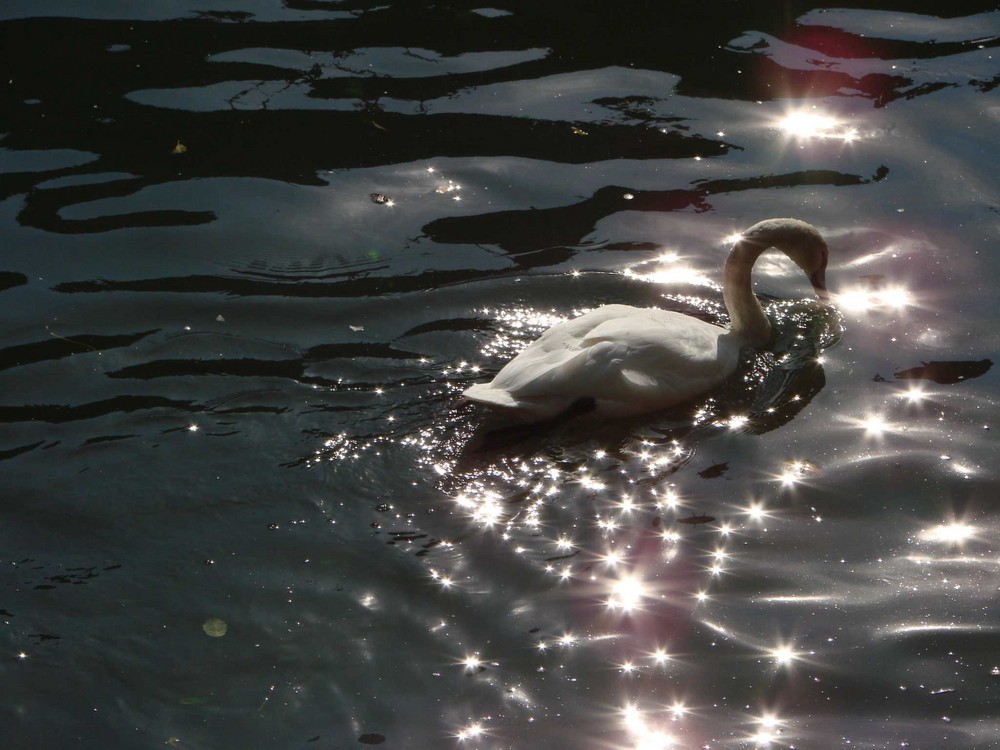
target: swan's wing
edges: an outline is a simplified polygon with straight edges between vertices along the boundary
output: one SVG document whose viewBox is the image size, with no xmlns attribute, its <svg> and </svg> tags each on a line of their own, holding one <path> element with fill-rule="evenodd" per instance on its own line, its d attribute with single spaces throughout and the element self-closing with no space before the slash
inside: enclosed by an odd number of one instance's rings
<svg viewBox="0 0 1000 750">
<path fill-rule="evenodd" d="M 515 403 L 552 397 L 565 397 L 569 402 L 586 397 L 609 401 L 635 402 L 639 409 L 679 402 L 715 385 L 732 372 L 738 359 L 738 348 L 733 353 L 727 339 L 720 342 L 725 333 L 724 329 L 681 314 L 653 309 L 645 310 L 617 305 L 606 307 L 554 327 L 510 362 L 496 377 L 491 387 L 505 392 Z"/>
</svg>

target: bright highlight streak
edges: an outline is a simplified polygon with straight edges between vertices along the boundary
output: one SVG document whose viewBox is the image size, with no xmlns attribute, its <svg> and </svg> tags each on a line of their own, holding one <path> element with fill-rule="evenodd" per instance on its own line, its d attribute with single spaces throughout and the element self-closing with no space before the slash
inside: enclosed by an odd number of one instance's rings
<svg viewBox="0 0 1000 750">
<path fill-rule="evenodd" d="M 468 655 L 463 658 L 460 663 L 464 666 L 467 671 L 476 671 L 482 666 L 483 662 L 478 656 L 473 654 L 474 655 Z"/>
<path fill-rule="evenodd" d="M 810 463 L 801 461 L 787 463 L 782 473 L 778 477 L 779 481 L 785 486 L 792 486 L 799 482 L 810 470 Z"/>
<path fill-rule="evenodd" d="M 731 416 L 728 422 L 728 427 L 733 430 L 737 430 L 745 426 L 749 421 L 749 417 L 742 415 Z"/>
<path fill-rule="evenodd" d="M 928 397 L 928 394 L 921 388 L 917 386 L 911 386 L 904 392 L 898 393 L 899 397 L 903 398 L 910 403 L 919 403 Z"/>
<path fill-rule="evenodd" d="M 790 646 L 786 644 L 782 644 L 769 650 L 769 656 L 775 661 L 778 666 L 785 667 L 790 665 L 794 660 L 798 658 L 798 653 Z"/>
<path fill-rule="evenodd" d="M 571 549 L 574 545 L 572 540 L 564 536 L 557 538 L 556 545 L 557 549 L 561 551 Z"/>
<path fill-rule="evenodd" d="M 460 740 L 476 739 L 482 736 L 485 731 L 479 723 L 474 723 L 459 731 L 456 736 Z"/>
<path fill-rule="evenodd" d="M 622 610 L 627 613 L 639 607 L 644 597 L 648 596 L 647 586 L 636 576 L 627 576 L 616 581 L 612 587 L 610 597 L 607 603 L 608 607 Z"/>
<path fill-rule="evenodd" d="M 769 517 L 763 504 L 759 502 L 752 502 L 743 512 L 747 514 L 750 520 L 758 523 Z M 782 480 L 784 484 L 790 484 L 794 482 L 794 479 L 790 480 L 786 480 L 783 475 Z"/>
<path fill-rule="evenodd" d="M 827 135 L 837 123 L 832 118 L 820 115 L 799 112 L 787 116 L 780 124 L 781 129 L 789 134 L 804 137 Z"/>
<path fill-rule="evenodd" d="M 609 550 L 601 559 L 603 563 L 613 568 L 616 567 L 623 562 L 623 556 L 618 552 L 614 550 Z"/>
<path fill-rule="evenodd" d="M 623 721 L 628 732 L 632 735 L 633 744 L 633 750 L 665 750 L 675 745 L 675 739 L 667 733 L 649 727 L 641 711 L 633 705 L 626 705 L 621 712 Z"/>
<path fill-rule="evenodd" d="M 747 739 L 760 747 L 766 746 L 776 741 L 781 733 L 781 726 L 783 722 L 773 714 L 765 714 L 755 720 L 758 726 L 757 732 Z"/>
<path fill-rule="evenodd" d="M 656 665 L 662 665 L 668 662 L 671 658 L 669 654 L 663 649 L 658 649 L 654 651 L 650 657 Z"/>
<path fill-rule="evenodd" d="M 878 415 L 869 415 L 862 420 L 861 425 L 867 434 L 879 436 L 889 428 L 888 424 L 882 416 Z"/>
<path fill-rule="evenodd" d="M 951 523 L 939 525 L 925 530 L 920 535 L 921 540 L 925 541 L 952 544 L 961 544 L 973 538 L 978 529 L 962 522 L 951 522 Z"/>
<path fill-rule="evenodd" d="M 669 509 L 675 509 L 680 505 L 680 501 L 676 493 L 672 490 L 666 490 L 656 504 L 659 507 L 664 506 Z"/>
<path fill-rule="evenodd" d="M 473 520 L 485 526 L 493 526 L 502 520 L 504 510 L 500 495 L 494 492 L 483 492 L 480 497 L 474 498 L 464 494 L 456 497 L 455 502 L 461 507 L 470 513 Z"/>
<path fill-rule="evenodd" d="M 864 312 L 882 309 L 900 310 L 913 305 L 911 292 L 901 287 L 893 287 L 880 289 L 852 288 L 836 294 L 836 303 L 838 308 L 852 312 Z"/>
<path fill-rule="evenodd" d="M 841 122 L 830 116 L 813 112 L 797 111 L 789 114 L 778 123 L 778 127 L 785 133 L 790 136 L 801 139 L 833 139 L 851 142 L 858 138 L 857 129 L 844 127 Z"/>
</svg>

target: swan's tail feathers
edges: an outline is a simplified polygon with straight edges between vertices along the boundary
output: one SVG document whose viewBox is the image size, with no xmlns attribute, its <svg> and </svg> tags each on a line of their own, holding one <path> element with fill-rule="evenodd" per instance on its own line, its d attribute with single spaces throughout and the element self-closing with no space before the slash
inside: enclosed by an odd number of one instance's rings
<svg viewBox="0 0 1000 750">
<path fill-rule="evenodd" d="M 519 409 L 524 407 L 523 403 L 518 401 L 506 390 L 495 388 L 488 384 L 477 384 L 470 387 L 462 394 L 464 398 L 496 408 L 505 409 Z"/>
</svg>

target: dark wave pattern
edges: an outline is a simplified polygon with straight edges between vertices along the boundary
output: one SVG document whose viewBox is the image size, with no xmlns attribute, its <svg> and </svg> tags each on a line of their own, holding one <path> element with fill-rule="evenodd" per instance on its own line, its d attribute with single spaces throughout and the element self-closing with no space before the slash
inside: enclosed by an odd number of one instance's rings
<svg viewBox="0 0 1000 750">
<path fill-rule="evenodd" d="M 996 184 L 1000 19 L 995 2 L 891 0 L 825 6 L 806 2 L 370 2 L 363 0 L 98 3 L 8 0 L 0 6 L 0 44 L 6 65 L 0 96 L 0 444 L 0 670 L 6 691 L 0 726 L 5 748 L 201 747 L 578 748 L 924 747 L 977 750 L 996 747 L 998 516 L 993 417 L 998 399 L 996 297 L 1000 194 Z M 757 265 L 757 290 L 778 332 L 773 349 L 747 354 L 734 379 L 694 402 L 632 420 L 597 421 L 582 410 L 542 424 L 513 427 L 459 399 L 551 324 L 610 301 L 661 307 L 725 325 L 720 282 L 728 236 L 769 215 L 813 221 L 829 239 L 835 308 L 819 306 L 791 266 L 766 254 Z"/>
</svg>

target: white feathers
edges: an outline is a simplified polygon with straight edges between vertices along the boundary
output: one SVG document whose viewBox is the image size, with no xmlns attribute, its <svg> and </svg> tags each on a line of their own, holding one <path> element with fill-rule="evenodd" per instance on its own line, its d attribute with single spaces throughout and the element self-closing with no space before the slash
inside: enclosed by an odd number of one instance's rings
<svg viewBox="0 0 1000 750">
<path fill-rule="evenodd" d="M 771 330 L 750 286 L 750 268 L 763 250 L 772 245 L 785 252 L 809 274 L 820 280 L 826 264 L 826 245 L 813 227 L 797 220 L 772 219 L 752 226 L 734 246 L 725 267 L 724 294 L 730 314 L 736 314 L 736 332 L 676 312 L 614 304 L 598 308 L 579 317 L 554 325 L 507 364 L 489 384 L 472 385 L 463 396 L 504 412 L 515 420 L 532 421 L 557 416 L 582 399 L 592 400 L 596 413 L 607 416 L 624 416 L 658 410 L 689 399 L 721 383 L 736 370 L 741 348 L 768 338 Z"/>
</svg>

